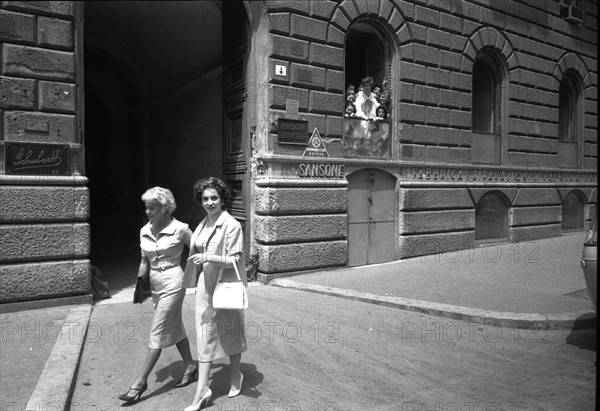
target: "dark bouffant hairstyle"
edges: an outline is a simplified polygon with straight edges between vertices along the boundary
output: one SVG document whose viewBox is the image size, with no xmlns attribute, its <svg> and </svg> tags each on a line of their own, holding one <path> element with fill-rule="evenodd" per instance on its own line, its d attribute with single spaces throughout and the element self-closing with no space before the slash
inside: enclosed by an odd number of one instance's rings
<svg viewBox="0 0 600 411">
<path fill-rule="evenodd" d="M 193 197 L 196 202 L 201 203 L 202 201 L 202 194 L 205 189 L 210 188 L 215 189 L 223 203 L 225 205 L 231 196 L 229 187 L 225 182 L 217 178 L 213 177 L 209 177 L 200 180 L 194 185 L 193 192 Z"/>
</svg>

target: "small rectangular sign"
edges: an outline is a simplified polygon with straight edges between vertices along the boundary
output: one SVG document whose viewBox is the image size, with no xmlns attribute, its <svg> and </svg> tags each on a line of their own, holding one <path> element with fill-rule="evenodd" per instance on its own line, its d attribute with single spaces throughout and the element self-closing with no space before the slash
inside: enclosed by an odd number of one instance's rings
<svg viewBox="0 0 600 411">
<path fill-rule="evenodd" d="M 6 174 L 17 175 L 69 175 L 69 145 L 48 144 L 9 142 L 5 142 L 5 160 Z"/>
<path fill-rule="evenodd" d="M 282 118 L 278 118 L 278 143 L 307 145 L 309 139 L 308 132 L 308 120 L 298 120 Z"/>
</svg>

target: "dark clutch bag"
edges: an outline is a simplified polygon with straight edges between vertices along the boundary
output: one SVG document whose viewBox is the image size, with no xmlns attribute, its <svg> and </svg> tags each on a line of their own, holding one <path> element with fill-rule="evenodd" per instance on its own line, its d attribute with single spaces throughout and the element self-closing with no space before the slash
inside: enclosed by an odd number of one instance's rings
<svg viewBox="0 0 600 411">
<path fill-rule="evenodd" d="M 137 303 L 141 304 L 151 295 L 149 279 L 147 275 L 143 277 L 137 277 L 135 291 L 134 289 L 133 302 L 134 304 Z"/>
</svg>

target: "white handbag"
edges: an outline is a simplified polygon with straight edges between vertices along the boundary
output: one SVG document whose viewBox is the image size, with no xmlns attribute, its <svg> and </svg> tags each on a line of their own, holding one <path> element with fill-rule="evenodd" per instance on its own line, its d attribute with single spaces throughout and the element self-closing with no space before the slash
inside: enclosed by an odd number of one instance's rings
<svg viewBox="0 0 600 411">
<path fill-rule="evenodd" d="M 212 304 L 215 309 L 234 310 L 246 309 L 248 306 L 248 297 L 246 288 L 243 282 L 242 282 L 236 262 L 234 265 L 238 281 L 234 282 L 221 282 L 223 270 L 219 273 L 219 277 L 213 293 Z"/>
</svg>

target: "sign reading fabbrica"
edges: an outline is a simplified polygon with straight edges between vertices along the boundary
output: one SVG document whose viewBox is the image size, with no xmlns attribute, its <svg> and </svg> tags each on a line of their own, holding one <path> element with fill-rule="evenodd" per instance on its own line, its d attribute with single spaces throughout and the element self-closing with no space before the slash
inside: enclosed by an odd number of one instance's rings
<svg viewBox="0 0 600 411">
<path fill-rule="evenodd" d="M 69 169 L 68 162 L 69 156 L 69 145 L 46 144 L 11 142 L 5 142 L 5 156 L 6 174 L 19 175 L 69 175 Z"/>
</svg>

